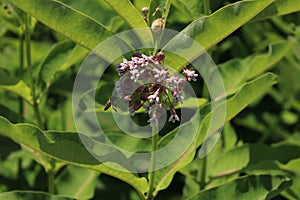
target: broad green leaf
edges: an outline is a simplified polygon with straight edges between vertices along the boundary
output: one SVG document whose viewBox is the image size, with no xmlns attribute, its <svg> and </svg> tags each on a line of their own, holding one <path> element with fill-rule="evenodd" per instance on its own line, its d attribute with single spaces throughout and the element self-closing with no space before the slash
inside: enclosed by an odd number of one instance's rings
<svg viewBox="0 0 300 200">
<path fill-rule="evenodd" d="M 269 5 L 275 0 L 258 0 L 256 1 L 241 1 L 224 7 L 220 9 L 212 14 L 208 16 L 203 17 L 194 21 L 185 28 L 181 33 L 193 39 L 202 46 L 202 48 L 207 50 L 220 41 L 229 35 L 234 31 L 246 23 Z M 163 49 L 164 50 L 169 48 L 174 49 L 175 46 L 178 55 L 189 55 L 185 59 L 179 57 L 174 54 L 164 53 L 166 54 L 165 63 L 175 68 L 180 69 L 187 64 L 187 61 L 192 61 L 198 57 L 202 52 L 195 52 L 191 49 L 189 44 L 184 44 L 185 39 L 183 35 L 179 35 L 174 37 Z"/>
<path fill-rule="evenodd" d="M 117 15 L 111 7 L 104 1 L 95 0 L 83 1 L 63 0 L 58 0 L 60 1 L 80 12 L 81 12 L 92 18 L 96 20 L 107 27 L 111 22 L 113 18 Z M 123 21 L 122 23 L 124 24 L 124 20 L 121 21 Z"/>
<path fill-rule="evenodd" d="M 5 105 L 5 106 L 0 104 L 0 115 L 6 118 L 12 122 L 15 123 L 29 122 L 30 121 L 26 119 L 21 115 L 19 113 L 15 112 L 10 109 Z"/>
<path fill-rule="evenodd" d="M 119 1 L 111 0 L 105 0 L 122 18 L 133 28 L 144 28 L 148 27 L 147 23 L 145 21 L 141 12 L 142 11 L 138 11 L 131 2 L 132 1 L 126 0 L 117 0 Z"/>
<path fill-rule="evenodd" d="M 192 20 L 194 20 L 198 18 L 203 16 L 204 15 L 203 10 L 203 1 L 193 0 L 179 0 L 177 1 L 172 1 L 172 5 L 173 5 L 177 8 L 181 10 L 182 14 L 184 14 L 191 17 Z"/>
<path fill-rule="evenodd" d="M 12 77 L 4 70 L 0 68 L 0 78 L 1 76 L 0 83 L 0 88 L 14 93 L 25 99 L 28 103 L 32 104 L 32 99 L 31 90 L 27 84 L 24 81 L 20 80 L 15 79 L 17 78 Z"/>
<path fill-rule="evenodd" d="M 75 64 L 83 60 L 84 58 L 87 54 L 88 53 L 86 49 L 78 45 L 75 45 L 73 42 L 69 41 L 63 41 L 56 44 L 50 49 L 48 53 L 41 62 L 38 68 L 38 75 L 37 73 L 38 80 L 38 84 L 45 83 L 41 86 L 42 88 L 49 87 L 50 85 L 55 79 L 59 73 L 66 70 Z"/>
<path fill-rule="evenodd" d="M 246 81 L 258 75 L 274 66 L 277 63 L 288 53 L 291 46 L 293 42 L 287 41 L 283 41 L 285 42 L 281 42 L 275 43 L 270 45 L 268 53 L 264 54 L 252 55 L 243 59 L 236 59 L 230 60 L 222 64 L 218 65 L 218 70 L 220 71 L 224 84 L 227 96 L 237 91 L 242 85 Z M 207 84 L 213 84 L 214 79 L 210 81 L 212 82 Z"/>
<path fill-rule="evenodd" d="M 276 43 L 272 45 L 269 46 L 269 52 L 266 54 L 257 56 L 252 60 L 251 67 L 248 73 L 247 74 L 247 79 L 253 78 L 262 72 L 265 71 L 271 67 L 275 65 L 274 64 L 278 62 L 288 53 L 291 48 L 292 44 L 292 41 L 283 41 L 285 42 Z"/>
<path fill-rule="evenodd" d="M 39 0 L 10 0 L 15 6 L 30 14 L 38 20 L 45 24 L 51 28 L 90 50 L 94 49 L 99 43 L 107 38 L 112 35 L 107 29 L 106 27 L 93 19 L 83 14 L 60 2 L 55 0 L 51 1 Z"/>
<path fill-rule="evenodd" d="M 256 99 L 265 93 L 272 85 L 276 83 L 276 76 L 271 73 L 267 73 L 245 84 L 233 97 L 229 98 L 226 102 L 226 121 L 230 120 L 246 107 L 248 105 Z M 220 128 L 220 126 L 216 127 L 209 127 L 209 123 L 211 118 L 211 113 L 208 114 L 204 116 L 203 115 L 203 120 L 200 125 L 200 130 L 199 137 L 197 142 L 197 146 L 198 146 L 202 143 L 204 138 L 202 138 L 206 136 L 206 132 L 208 135 L 212 134 Z M 215 109 L 217 110 L 223 106 L 224 105 L 220 105 Z M 212 128 L 210 133 L 208 133 L 207 132 L 209 128 Z"/>
<path fill-rule="evenodd" d="M 0 43 L 2 49 L 0 55 L 0 67 L 8 70 L 13 74 L 18 73 L 20 66 L 20 62 L 19 58 L 20 54 L 19 50 L 20 48 L 20 39 L 18 38 L 7 37 L 3 37 Z M 44 42 L 31 40 L 31 56 L 32 66 L 38 65 L 44 56 L 51 47 L 52 44 L 49 42 Z"/>
<path fill-rule="evenodd" d="M 271 199 L 277 195 L 283 190 L 287 188 L 292 185 L 292 181 L 282 176 L 277 176 L 264 175 L 260 176 L 248 176 L 237 179 L 236 180 L 212 189 L 202 191 L 196 195 L 187 200 L 195 200 L 202 199 L 200 200 L 222 199 L 237 199 L 241 200 L 258 199 Z"/>
<path fill-rule="evenodd" d="M 160 190 L 167 188 L 176 172 L 188 164 L 193 160 L 195 154 L 196 148 L 201 145 L 206 134 L 209 136 L 221 127 L 214 127 L 211 129 L 211 133 L 207 133 L 210 124 L 211 112 L 205 113 L 201 112 L 201 120 L 198 126 L 198 137 L 191 146 L 177 161 L 166 167 L 156 172 L 155 176 L 156 184 L 155 195 Z M 268 73 L 244 85 L 233 97 L 229 98 L 226 102 L 226 121 L 230 120 L 248 105 L 267 91 L 276 81 L 276 76 L 270 73 Z M 167 135 L 160 140 L 160 147 L 168 143 L 172 140 L 178 129 L 175 129 Z M 182 132 L 189 133 L 192 127 L 194 127 L 194 123 L 199 123 L 192 119 L 190 121 L 182 125 L 180 128 Z M 165 158 L 159 158 L 163 160 Z M 216 111 L 218 108 L 216 106 Z"/>
<path fill-rule="evenodd" d="M 274 147 L 261 144 L 252 144 L 250 145 L 245 145 L 228 151 L 221 155 L 213 164 L 214 168 L 210 168 L 208 171 L 209 177 L 219 177 L 223 175 L 239 172 L 242 170 L 245 172 L 254 173 L 271 173 L 271 170 L 275 169 L 273 161 L 277 161 L 283 163 L 287 163 L 291 160 L 300 157 L 300 147 L 295 145 L 282 145 Z M 277 165 L 277 169 L 279 168 Z"/>
<path fill-rule="evenodd" d="M 74 166 L 70 165 L 56 178 L 55 183 L 57 194 L 69 197 L 73 199 L 93 199 L 96 184 L 96 180 L 99 175 L 99 172 L 83 168 L 81 168 Z"/>
<path fill-rule="evenodd" d="M 0 199 L 19 200 L 46 200 L 44 199 L 51 200 L 71 200 L 71 198 L 69 198 L 57 195 L 53 195 L 48 193 L 43 192 L 27 191 L 12 191 L 8 192 L 0 193 Z"/>
<path fill-rule="evenodd" d="M 50 83 L 53 79 L 55 75 L 55 73 L 65 64 L 63 63 L 67 63 L 70 58 L 73 49 L 75 45 L 73 42 L 68 41 L 64 41 L 59 43 L 58 43 L 53 46 L 40 64 L 38 68 L 39 68 L 38 75 L 37 77 L 42 79 L 43 80 L 45 84 Z"/>
<path fill-rule="evenodd" d="M 289 162 L 289 163 L 284 166 L 281 167 L 284 169 L 290 171 L 293 173 L 293 185 L 285 191 L 283 193 L 284 196 L 288 197 L 288 199 L 295 199 L 295 200 L 300 198 L 300 158 L 293 160 Z"/>
<path fill-rule="evenodd" d="M 127 170 L 123 168 L 125 171 L 121 171 L 114 169 L 102 164 L 91 155 L 87 149 L 83 146 L 79 137 L 77 133 L 59 132 L 50 132 L 52 131 L 43 132 L 35 126 L 27 124 L 12 124 L 4 118 L 0 116 L 0 133 L 11 139 L 17 143 L 29 147 L 34 150 L 65 162 L 71 164 L 81 167 L 90 169 L 104 173 L 115 177 L 128 183 L 139 192 L 143 193 L 147 191 L 148 186 L 147 182 L 145 178 L 140 178 L 133 174 L 129 172 L 125 172 Z M 98 153 L 104 154 L 109 153 L 110 149 L 104 149 L 106 150 Z M 118 166 L 119 170 L 123 166 Z"/>
<path fill-rule="evenodd" d="M 289 0 L 278 0 L 276 1 L 275 1 L 271 4 L 263 11 L 251 20 L 251 22 L 253 21 L 257 21 L 265 19 L 270 17 L 284 15 L 300 11 L 300 3 L 299 1 Z"/>
<path fill-rule="evenodd" d="M 141 32 L 137 31 L 136 32 L 138 37 L 143 40 L 147 44 L 153 44 L 153 37 L 148 25 L 144 19 L 142 14 L 141 11 L 138 11 L 131 2 L 130 0 L 120 0 L 116 1 L 114 0 L 105 0 L 124 20 L 134 29 L 144 28 Z M 129 41 L 124 41 L 127 42 Z"/>
</svg>

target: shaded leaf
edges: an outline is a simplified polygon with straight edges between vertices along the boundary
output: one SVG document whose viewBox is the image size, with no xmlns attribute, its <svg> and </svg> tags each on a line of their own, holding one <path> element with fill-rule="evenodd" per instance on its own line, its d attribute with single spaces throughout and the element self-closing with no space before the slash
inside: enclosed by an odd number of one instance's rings
<svg viewBox="0 0 300 200">
<path fill-rule="evenodd" d="M 155 176 L 156 184 L 155 194 L 160 190 L 165 189 L 170 183 L 175 173 L 193 160 L 195 154 L 196 148 L 201 145 L 206 135 L 207 135 L 207 138 L 217 131 L 222 125 L 217 123 L 215 127 L 209 128 L 211 117 L 211 112 L 205 113 L 201 112 L 200 124 L 196 119 L 199 117 L 195 115 L 190 121 L 180 126 L 181 133 L 186 134 L 190 133 L 194 128 L 196 123 L 196 127 L 198 127 L 197 138 L 191 146 L 181 156 L 178 160 L 164 168 L 156 172 Z M 226 121 L 230 120 L 248 105 L 261 95 L 275 83 L 276 77 L 275 75 L 268 73 L 244 85 L 233 97 L 229 98 L 226 102 Z M 178 132 L 177 133 L 178 129 L 175 129 L 162 138 L 160 142 L 160 147 L 170 142 Z M 169 160 L 166 158 L 159 158 L 163 160 Z M 188 135 L 184 137 L 188 139 Z M 181 147 L 186 145 L 178 145 Z M 207 107 L 210 107 L 209 103 Z M 211 131 L 208 134 L 207 131 Z M 216 106 L 216 111 L 218 108 Z M 184 143 L 185 141 L 180 141 Z"/>
<path fill-rule="evenodd" d="M 236 180 L 212 189 L 205 190 L 190 198 L 187 200 L 196 200 L 201 199 L 205 200 L 218 199 L 237 199 L 241 200 L 258 199 L 270 199 L 278 194 L 283 190 L 287 188 L 292 185 L 292 181 L 288 179 L 281 176 L 274 176 L 265 175 L 261 176 L 253 176 L 243 177 Z"/>
<path fill-rule="evenodd" d="M 191 62 L 204 52 L 195 52 L 191 49 L 191 45 L 184 45 L 185 41 L 184 35 L 185 35 L 193 39 L 202 46 L 203 50 L 211 48 L 214 45 L 222 40 L 251 19 L 273 2 L 273 0 L 265 0 L 263 1 L 259 0 L 257 1 L 241 1 L 224 7 L 220 9 L 212 14 L 208 16 L 203 17 L 194 21 L 190 24 L 180 33 L 184 34 L 173 38 L 163 49 L 164 50 L 169 48 L 176 49 L 178 55 L 187 55 L 189 56 L 183 59 L 176 55 L 165 52 L 166 56 L 165 61 L 168 65 L 178 69 L 180 69 L 187 64 L 187 61 Z"/>
<path fill-rule="evenodd" d="M 23 81 L 22 80 L 18 80 L 15 78 L 9 75 L 7 71 L 0 68 L 0 78 L 1 76 L 0 83 L 0 88 L 14 93 L 25 99 L 28 103 L 32 104 L 32 99 L 31 90 L 27 84 Z"/>
<path fill-rule="evenodd" d="M 105 26 L 101 24 L 93 19 L 75 10 L 59 1 L 31 0 L 10 0 L 15 6 L 23 10 L 51 28 L 90 50 L 94 49 L 99 43 L 108 37 L 111 36 L 111 32 L 108 31 Z"/>
<path fill-rule="evenodd" d="M 0 193 L 0 199 L 18 200 L 33 200 L 31 199 L 40 200 L 46 200 L 44 199 L 51 200 L 70 200 L 70 198 L 64 197 L 62 196 L 49 194 L 44 192 L 26 191 L 12 191 L 8 192 Z"/>
<path fill-rule="evenodd" d="M 128 183 L 138 191 L 142 193 L 147 191 L 148 184 L 145 178 L 140 178 L 133 174 L 129 172 L 123 172 L 127 170 L 119 165 L 118 168 L 123 168 L 124 171 L 120 171 L 99 163 L 99 161 L 94 158 L 82 144 L 79 137 L 77 133 L 59 132 L 50 132 L 52 131 L 43 132 L 35 126 L 27 124 L 18 124 L 14 125 L 12 124 L 4 118 L 0 116 L 0 133 L 11 139 L 17 143 L 27 146 L 36 151 L 45 154 L 49 156 L 60 160 L 77 166 L 94 170 L 113 176 Z M 107 147 L 106 151 L 101 152 L 101 154 L 105 155 L 111 150 Z"/>
<path fill-rule="evenodd" d="M 83 168 L 81 168 L 74 166 L 70 165 L 56 178 L 55 183 L 57 194 L 70 197 L 70 198 L 75 199 L 89 199 L 93 198 L 96 184 L 96 180 L 99 175 L 99 172 Z"/>
</svg>

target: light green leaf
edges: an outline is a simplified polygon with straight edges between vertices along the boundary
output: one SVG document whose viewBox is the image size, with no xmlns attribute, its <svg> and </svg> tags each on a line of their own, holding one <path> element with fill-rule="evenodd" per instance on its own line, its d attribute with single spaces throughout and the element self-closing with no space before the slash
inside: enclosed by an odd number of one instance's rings
<svg viewBox="0 0 300 200">
<path fill-rule="evenodd" d="M 66 70 L 75 64 L 83 60 L 86 55 L 87 55 L 88 51 L 84 48 L 70 41 L 63 41 L 53 45 L 53 46 L 49 51 L 40 64 L 38 68 L 38 75 L 37 73 L 38 80 L 38 84 L 44 83 L 41 87 L 43 88 L 48 87 L 53 82 L 56 77 L 58 73 Z"/>
<path fill-rule="evenodd" d="M 195 200 L 202 199 L 200 200 L 222 199 L 237 199 L 241 200 L 258 199 L 271 199 L 277 195 L 283 190 L 287 188 L 292 185 L 292 181 L 282 176 L 277 176 L 264 175 L 260 176 L 249 176 L 240 178 L 228 183 L 212 189 L 202 191 L 196 195 L 187 200 Z"/>
<path fill-rule="evenodd" d="M 37 19 L 51 28 L 67 37 L 90 50 L 94 49 L 99 43 L 107 38 L 112 35 L 107 29 L 106 27 L 93 19 L 77 11 L 66 5 L 61 2 L 55 0 L 51 1 L 47 0 L 10 0 L 15 6 L 19 8 L 28 13 Z"/>
<path fill-rule="evenodd" d="M 117 0 L 119 1 L 111 0 L 105 0 L 124 20 L 134 29 L 146 28 L 141 31 L 135 31 L 139 38 L 143 40 L 147 44 L 153 44 L 153 37 L 148 25 L 144 19 L 142 14 L 141 11 L 138 11 L 131 2 L 130 0 Z"/>
<path fill-rule="evenodd" d="M 264 94 L 272 85 L 276 83 L 276 76 L 271 73 L 267 73 L 245 84 L 233 97 L 229 98 L 226 102 L 226 121 L 229 121 L 247 106 L 257 98 Z M 203 115 L 203 120 L 200 125 L 200 130 L 199 137 L 197 142 L 197 146 L 198 146 L 202 143 L 204 138 L 206 135 L 206 133 L 209 135 L 212 134 L 220 128 L 219 126 L 217 127 L 209 127 L 212 128 L 210 134 L 206 132 L 208 131 L 211 118 L 211 113 L 208 114 L 204 116 Z M 217 110 L 225 105 L 220 104 L 217 108 L 216 106 L 216 110 Z"/>
<path fill-rule="evenodd" d="M 138 176 L 126 171 L 124 167 L 118 165 L 118 169 L 123 168 L 123 171 L 116 170 L 105 165 L 96 160 L 82 144 L 80 139 L 77 133 L 59 132 L 55 132 L 49 131 L 43 132 L 35 126 L 28 124 L 12 124 L 4 118 L 0 116 L 0 134 L 1 134 L 24 146 L 26 146 L 36 151 L 47 155 L 54 158 L 65 162 L 71 164 L 81 167 L 90 169 L 104 173 L 110 175 L 126 182 L 142 194 L 148 190 L 148 184 L 145 178 L 139 178 Z M 106 149 L 106 152 L 101 152 L 102 154 L 109 153 L 109 149 Z"/>
<path fill-rule="evenodd" d="M 291 41 L 284 41 L 282 42 L 276 43 L 269 46 L 269 51 L 267 54 L 256 56 L 252 61 L 251 67 L 248 73 L 247 74 L 247 79 L 253 78 L 262 72 L 265 71 L 281 60 L 289 51 L 291 48 L 293 42 Z"/>
<path fill-rule="evenodd" d="M 73 42 L 68 41 L 64 41 L 58 43 L 53 46 L 45 57 L 40 64 L 38 68 L 39 68 L 38 75 L 37 77 L 42 79 L 43 80 L 45 84 L 50 83 L 53 79 L 55 74 L 70 58 L 71 53 L 75 45 Z"/>
<path fill-rule="evenodd" d="M 126 0 L 117 0 L 119 1 L 111 0 L 105 0 L 122 18 L 133 28 L 144 28 L 149 27 L 143 18 L 141 11 L 138 11 L 131 2 L 132 1 Z"/>
<path fill-rule="evenodd" d="M 284 15 L 299 11 L 300 11 L 300 1 L 290 0 L 279 0 L 275 1 L 264 10 L 251 20 L 251 22 L 253 21 L 257 21 L 265 19 L 270 17 Z"/>
<path fill-rule="evenodd" d="M 99 172 L 83 168 L 81 168 L 74 166 L 70 165 L 56 178 L 55 183 L 57 194 L 70 197 L 70 198 L 75 199 L 93 199 L 96 184 L 96 180 L 99 175 Z"/>
<path fill-rule="evenodd" d="M 293 175 L 293 185 L 285 191 L 283 193 L 284 196 L 288 197 L 288 199 L 300 199 L 300 158 L 293 160 L 288 163 L 287 165 L 283 166 L 282 167 L 282 168 L 287 170 L 292 171 Z"/>
<path fill-rule="evenodd" d="M 28 103 L 32 104 L 32 99 L 31 90 L 27 84 L 23 81 L 22 80 L 18 80 L 15 78 L 9 75 L 6 71 L 1 68 L 0 69 L 0 78 L 1 76 L 0 83 L 0 88 L 14 93 L 25 99 Z"/>
<path fill-rule="evenodd" d="M 230 60 L 222 64 L 218 65 L 218 70 L 220 71 L 227 95 L 233 94 L 235 92 L 241 87 L 244 82 L 254 77 L 259 75 L 263 72 L 271 68 L 277 63 L 288 53 L 292 43 L 291 41 L 285 41 L 281 42 L 275 43 L 269 46 L 269 50 L 267 54 L 252 55 L 243 59 L 236 59 Z M 210 80 L 212 81 L 207 84 L 213 84 L 214 80 Z"/>
<path fill-rule="evenodd" d="M 215 167 L 208 170 L 208 176 L 213 177 L 218 177 L 237 172 L 243 171 L 251 174 L 272 173 L 272 170 L 277 170 L 278 174 L 280 167 L 273 162 L 277 161 L 281 163 L 288 163 L 289 161 L 299 157 L 300 155 L 300 147 L 296 145 L 281 145 L 274 147 L 261 144 L 252 144 L 250 145 L 245 145 L 228 151 L 223 154 L 212 164 Z M 283 170 L 281 173 L 284 174 Z"/>
<path fill-rule="evenodd" d="M 206 134 L 209 136 L 221 127 L 214 127 L 211 129 L 212 133 L 207 133 L 210 124 L 211 112 L 205 112 L 201 111 L 201 116 L 200 123 L 193 119 L 198 116 L 194 116 L 190 121 L 182 125 L 180 128 L 182 132 L 187 134 L 191 131 L 191 127 L 196 125 L 192 123 L 199 123 L 198 130 L 201 130 L 197 133 L 198 137 L 191 146 L 179 159 L 170 165 L 156 172 L 155 176 L 156 184 L 155 195 L 160 190 L 167 188 L 176 172 L 188 164 L 193 160 L 195 154 L 196 148 L 201 145 Z M 232 97 L 226 101 L 226 121 L 230 120 L 248 105 L 268 90 L 276 81 L 276 76 L 270 73 L 268 73 L 246 84 Z M 160 146 L 162 146 L 170 142 L 177 133 L 177 128 L 161 139 Z M 222 104 L 215 108 L 217 110 Z M 207 107 L 210 107 L 209 103 Z M 165 158 L 159 158 L 163 160 Z"/>
<path fill-rule="evenodd" d="M 202 46 L 203 49 L 208 49 L 229 35 L 234 31 L 246 23 L 269 5 L 275 0 L 258 0 L 256 1 L 241 1 L 224 7 L 220 9 L 214 13 L 208 16 L 203 17 L 194 21 L 184 29 L 181 33 L 186 35 L 193 39 Z M 191 50 L 188 44 L 184 45 L 185 39 L 183 35 L 179 35 L 181 36 L 174 37 L 163 49 L 178 47 L 177 54 L 180 55 L 189 55 L 185 59 L 179 57 L 174 54 L 164 53 L 166 54 L 165 63 L 177 69 L 181 69 L 185 65 L 187 64 L 187 60 L 191 62 L 193 60 L 197 58 L 202 52 L 195 52 Z"/>
<path fill-rule="evenodd" d="M 27 191 L 12 191 L 8 192 L 0 193 L 0 199 L 18 200 L 46 200 L 44 199 L 51 200 L 72 200 L 69 198 L 57 195 L 53 195 L 48 193 L 43 192 Z"/>
</svg>

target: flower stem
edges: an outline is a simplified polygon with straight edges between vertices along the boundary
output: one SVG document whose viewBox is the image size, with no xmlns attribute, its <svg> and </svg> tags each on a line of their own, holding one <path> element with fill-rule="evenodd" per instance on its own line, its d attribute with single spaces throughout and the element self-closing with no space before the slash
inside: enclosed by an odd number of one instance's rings
<svg viewBox="0 0 300 200">
<path fill-rule="evenodd" d="M 203 190 L 205 188 L 206 182 L 205 183 L 206 179 L 205 181 L 206 175 L 207 161 L 207 157 L 204 157 L 203 160 L 202 170 L 198 172 L 200 176 L 199 178 L 200 180 L 200 190 Z"/>
<path fill-rule="evenodd" d="M 205 15 L 207 15 L 211 14 L 210 5 L 210 0 L 204 0 L 204 10 L 203 10 Z"/>
<path fill-rule="evenodd" d="M 48 179 L 48 191 L 50 194 L 54 194 L 55 190 L 54 192 L 55 185 L 54 183 L 55 177 L 54 172 L 51 170 L 50 169 L 47 173 Z"/>
<path fill-rule="evenodd" d="M 154 124 L 152 127 L 152 146 L 151 163 L 149 175 L 149 190 L 147 194 L 147 200 L 153 200 L 154 198 L 153 193 L 154 185 L 155 173 L 156 157 L 156 153 L 158 146 L 158 124 Z"/>
<path fill-rule="evenodd" d="M 20 35 L 20 58 L 19 56 L 20 61 L 19 64 L 20 62 L 20 67 L 19 71 L 21 80 L 23 79 L 24 61 L 24 35 L 22 32 Z M 24 102 L 22 97 L 19 97 L 19 113 L 22 117 L 24 114 Z"/>
<path fill-rule="evenodd" d="M 25 15 L 25 38 L 26 56 L 26 62 L 29 75 L 31 91 L 32 92 L 33 108 L 38 125 L 43 131 L 45 128 L 41 118 L 40 111 L 39 111 L 37 99 L 35 91 L 35 85 L 33 77 L 33 72 L 31 64 L 31 44 L 30 46 L 31 40 L 31 16 L 26 14 Z"/>
<path fill-rule="evenodd" d="M 38 125 L 40 129 L 45 130 L 45 127 L 43 123 L 38 105 L 36 93 L 35 89 L 35 85 L 33 76 L 33 72 L 31 64 L 31 16 L 27 14 L 25 14 L 25 36 L 26 62 L 30 81 L 30 85 L 31 89 L 32 97 L 33 104 L 32 104 L 34 112 Z M 48 178 L 48 192 L 53 194 L 55 189 L 54 178 L 54 173 L 52 165 L 50 169 L 46 169 Z M 50 159 L 50 163 L 51 161 L 55 161 L 51 158 Z"/>
</svg>

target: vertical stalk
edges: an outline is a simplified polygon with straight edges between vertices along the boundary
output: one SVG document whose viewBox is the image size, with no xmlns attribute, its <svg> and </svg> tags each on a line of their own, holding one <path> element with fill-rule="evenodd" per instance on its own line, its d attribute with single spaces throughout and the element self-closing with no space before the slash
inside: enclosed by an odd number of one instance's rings
<svg viewBox="0 0 300 200">
<path fill-rule="evenodd" d="M 31 16 L 27 14 L 25 14 L 25 41 L 26 55 L 26 59 L 27 67 L 29 75 L 31 91 L 32 93 L 33 103 L 33 107 L 35 115 L 39 128 L 44 129 L 45 128 L 41 118 L 40 112 L 38 106 L 37 99 L 35 91 L 35 85 L 33 77 L 33 72 L 31 64 L 31 44 L 30 46 L 31 40 Z"/>
<path fill-rule="evenodd" d="M 206 184 L 205 180 L 206 174 L 207 163 L 207 159 L 206 155 L 203 159 L 203 163 L 202 170 L 201 172 L 199 169 L 198 174 L 199 177 L 198 177 L 200 180 L 200 190 L 203 190 L 204 189 Z"/>
<path fill-rule="evenodd" d="M 147 194 L 147 200 L 152 200 L 154 199 L 153 192 L 154 186 L 155 172 L 156 160 L 157 158 L 156 153 L 158 146 L 158 124 L 156 124 L 152 126 L 152 146 L 151 163 L 149 175 L 149 190 Z"/>
<path fill-rule="evenodd" d="M 203 10 L 205 15 L 207 15 L 211 14 L 210 5 L 210 0 L 204 0 L 204 10 Z"/>
<path fill-rule="evenodd" d="M 36 93 L 35 88 L 35 84 L 33 76 L 33 72 L 31 64 L 31 16 L 27 14 L 25 14 L 25 37 L 26 61 L 28 73 L 29 74 L 30 84 L 32 94 L 33 108 L 34 112 L 38 125 L 40 129 L 45 130 L 45 127 L 42 121 L 40 111 L 38 105 Z M 48 192 L 53 194 L 55 189 L 54 180 L 54 173 L 52 165 L 51 165 L 50 169 L 46 169 L 47 174 L 48 178 Z M 53 162 L 53 159 L 49 157 L 51 163 L 52 160 Z"/>
<path fill-rule="evenodd" d="M 50 169 L 47 173 L 48 179 L 48 191 L 50 194 L 54 194 L 55 190 L 54 192 L 55 185 L 54 184 L 55 178 L 53 170 Z"/>
<path fill-rule="evenodd" d="M 20 58 L 19 56 L 20 61 L 19 64 L 20 62 L 20 67 L 19 71 L 21 80 L 23 79 L 24 63 L 24 33 L 22 32 L 20 36 Z M 22 97 L 19 97 L 19 113 L 22 117 L 24 114 L 24 102 Z"/>
</svg>

